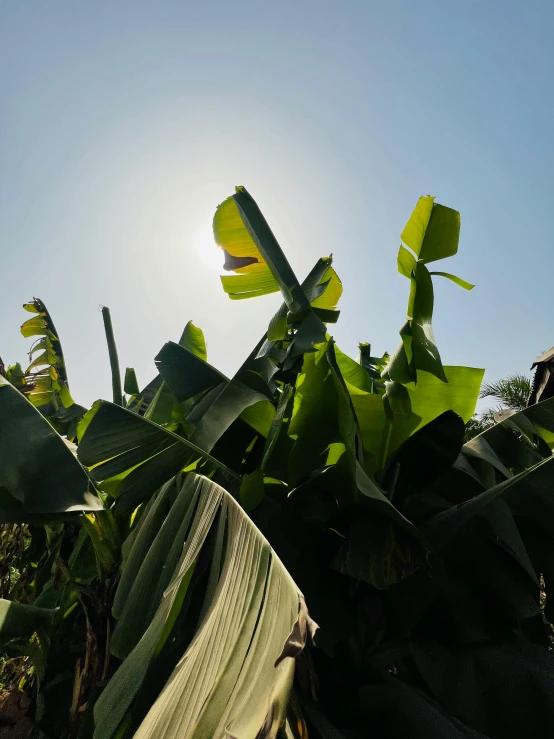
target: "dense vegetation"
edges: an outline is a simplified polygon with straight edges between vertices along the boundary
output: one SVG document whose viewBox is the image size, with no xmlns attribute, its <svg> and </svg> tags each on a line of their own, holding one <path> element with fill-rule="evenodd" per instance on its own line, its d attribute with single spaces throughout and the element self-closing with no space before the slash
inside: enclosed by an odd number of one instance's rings
<svg viewBox="0 0 554 739">
<path fill-rule="evenodd" d="M 36 299 L 24 306 L 32 315 L 22 327 L 23 336 L 34 337 L 29 368 L 3 366 L 0 381 L 0 521 L 2 528 L 0 627 L 5 709 L 18 691 L 26 697 L 12 727 L 52 739 L 138 737 L 254 739 L 258 737 L 518 737 L 542 736 L 554 722 L 554 700 L 549 628 L 541 612 L 541 581 L 549 617 L 548 587 L 554 575 L 554 507 L 551 493 L 554 399 L 542 400 L 503 419 L 463 444 L 482 383 L 483 370 L 443 365 L 432 331 L 433 275 L 469 289 L 473 286 L 446 272 L 429 272 L 428 264 L 453 256 L 458 250 L 459 213 L 421 197 L 401 236 L 397 270 L 410 282 L 408 309 L 396 352 L 377 356 L 362 342 L 357 362 L 341 352 L 331 336 L 343 287 L 329 257 L 320 259 L 300 284 L 257 205 L 242 187 L 216 210 L 213 232 L 231 274 L 221 278 L 225 292 L 235 301 L 281 290 L 284 302 L 234 377 L 228 378 L 208 362 L 203 332 L 189 321 L 178 342 L 166 342 L 155 359 L 157 375 L 141 390 L 131 368 L 121 380 L 109 310 L 103 309 L 113 377 L 113 402 L 99 401 L 88 411 L 73 400 L 59 336 L 44 304 Z"/>
</svg>

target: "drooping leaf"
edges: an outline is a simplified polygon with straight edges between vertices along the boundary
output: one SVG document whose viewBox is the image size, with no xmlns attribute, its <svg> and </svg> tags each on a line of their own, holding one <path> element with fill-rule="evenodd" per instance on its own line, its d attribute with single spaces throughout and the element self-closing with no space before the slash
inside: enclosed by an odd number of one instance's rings
<svg viewBox="0 0 554 739">
<path fill-rule="evenodd" d="M 24 396 L 20 393 L 4 378 L 0 378 L 0 515 L 4 521 L 25 521 L 26 514 L 56 514 L 101 509 L 102 505 L 95 493 L 94 487 L 83 469 L 61 437 Z"/>
<path fill-rule="evenodd" d="M 186 606 L 185 593 L 194 586 L 191 576 L 211 529 L 217 532 L 202 616 L 194 635 L 181 657 L 175 655 L 173 672 L 136 732 L 135 737 L 155 737 L 162 732 L 165 738 L 233 736 L 242 737 L 275 736 L 283 720 L 292 684 L 294 661 L 292 657 L 304 645 L 296 639 L 302 633 L 304 641 L 313 632 L 298 589 L 264 538 L 236 503 L 224 490 L 208 480 L 190 475 L 183 485 L 197 491 L 198 500 L 181 555 L 171 574 L 171 580 L 143 636 L 123 662 L 95 705 L 95 739 L 111 739 L 142 685 L 154 657 L 169 658 L 163 650 Z M 167 554 L 174 542 L 156 536 L 153 546 L 160 542 L 156 558 L 160 572 L 164 562 L 163 542 Z M 133 546 L 141 545 L 138 536 Z"/>
<path fill-rule="evenodd" d="M 239 273 L 233 277 L 222 277 L 223 290 L 233 299 L 247 298 L 279 291 L 279 285 L 243 220 L 238 205 L 233 195 L 219 205 L 214 216 L 213 225 L 214 238 L 217 245 L 221 247 L 225 254 L 225 269 Z"/>
</svg>

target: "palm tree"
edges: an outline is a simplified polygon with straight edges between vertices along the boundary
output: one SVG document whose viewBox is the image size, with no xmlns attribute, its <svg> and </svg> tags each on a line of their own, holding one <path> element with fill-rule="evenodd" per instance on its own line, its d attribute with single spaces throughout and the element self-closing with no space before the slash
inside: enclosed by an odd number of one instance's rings
<svg viewBox="0 0 554 739">
<path fill-rule="evenodd" d="M 495 408 L 489 408 L 473 417 L 466 426 L 466 441 L 472 438 L 488 428 L 498 421 L 498 414 L 506 410 L 517 412 L 527 407 L 531 390 L 532 382 L 530 378 L 521 374 L 515 374 L 491 383 L 485 383 L 482 387 L 479 395 L 481 399 L 490 397 L 496 399 L 500 404 Z"/>
<path fill-rule="evenodd" d="M 531 379 L 524 375 L 520 374 L 515 374 L 491 383 L 485 383 L 480 392 L 480 398 L 492 397 L 498 400 L 502 404 L 502 408 L 507 408 L 516 411 L 520 411 L 527 407 L 531 388 Z"/>
</svg>

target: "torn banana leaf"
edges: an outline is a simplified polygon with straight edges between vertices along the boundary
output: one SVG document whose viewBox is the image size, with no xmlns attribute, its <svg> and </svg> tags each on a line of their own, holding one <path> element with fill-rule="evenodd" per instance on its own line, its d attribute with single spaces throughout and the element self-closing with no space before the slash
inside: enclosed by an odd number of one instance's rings
<svg viewBox="0 0 554 739">
<path fill-rule="evenodd" d="M 275 737 L 285 718 L 294 672 L 294 658 L 317 628 L 310 619 L 301 593 L 259 530 L 225 490 L 205 478 L 192 474 L 175 479 L 175 491 L 162 493 L 159 506 L 170 506 L 161 530 L 151 525 L 157 518 L 156 508 L 150 508 L 126 553 L 120 586 L 126 595 L 121 600 L 116 596 L 118 622 L 112 644 L 124 660 L 96 703 L 94 714 L 96 727 L 93 739 L 112 739 L 125 719 L 144 712 L 137 696 L 148 679 L 150 666 L 164 662 L 169 677 L 135 732 L 134 738 L 159 737 L 174 739 Z M 193 630 L 179 655 L 166 648 L 178 637 L 188 614 L 186 610 L 191 602 L 198 603 Z M 196 590 L 195 570 L 204 555 L 209 555 L 207 584 Z M 142 608 L 145 593 L 149 593 L 148 622 L 144 622 Z M 163 527 L 171 527 L 174 538 L 170 538 Z M 133 557 L 135 548 L 141 555 Z"/>
</svg>

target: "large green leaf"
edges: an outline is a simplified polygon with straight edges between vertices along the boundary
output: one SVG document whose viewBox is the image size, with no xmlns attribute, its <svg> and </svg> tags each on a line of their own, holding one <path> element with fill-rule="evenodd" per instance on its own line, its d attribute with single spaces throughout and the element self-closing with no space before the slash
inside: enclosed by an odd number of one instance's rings
<svg viewBox="0 0 554 739">
<path fill-rule="evenodd" d="M 32 404 L 6 380 L 0 376 L 0 521 L 25 521 L 28 514 L 56 514 L 101 509 L 102 505 L 89 478 L 64 441 Z"/>
<path fill-rule="evenodd" d="M 109 683 L 95 706 L 95 739 L 109 739 L 114 736 L 128 711 L 134 712 L 133 702 L 144 682 L 153 660 L 172 660 L 173 670 L 134 736 L 177 738 L 233 736 L 250 739 L 260 736 L 274 737 L 284 719 L 294 671 L 294 657 L 302 648 L 312 627 L 300 592 L 265 539 L 234 500 L 221 488 L 205 478 L 188 475 L 183 483 L 179 482 L 177 498 L 168 515 L 182 521 L 187 517 L 186 509 L 195 511 L 180 527 L 178 542 L 184 544 L 159 603 L 156 596 L 155 611 L 142 636 Z M 211 561 L 207 586 L 199 596 L 203 601 L 199 622 L 183 653 L 171 656 L 164 646 L 170 642 L 190 600 L 189 591 L 195 587 L 193 572 L 212 535 Z M 149 565 L 146 569 L 132 567 L 132 575 L 139 579 L 132 587 L 143 594 L 156 585 L 156 572 L 161 576 L 174 547 L 174 540 L 159 535 L 152 541 L 146 518 L 124 565 L 122 585 L 125 581 L 125 568 L 131 565 L 134 546 L 143 551 L 143 532 L 150 547 L 147 554 Z M 132 623 L 133 615 L 141 620 L 140 632 L 144 627 L 141 613 L 128 608 L 122 616 L 121 628 Z M 182 511 L 175 508 L 181 498 L 184 502 Z"/>
<path fill-rule="evenodd" d="M 91 476 L 114 496 L 119 497 L 121 508 L 131 509 L 139 504 L 178 472 L 188 466 L 204 461 L 213 469 L 222 468 L 233 478 L 233 473 L 199 447 L 187 440 L 132 412 L 110 403 L 103 401 L 96 403 L 83 419 L 80 429 L 79 459 L 90 471 Z M 109 479 L 113 482 L 107 488 L 105 482 Z"/>
<path fill-rule="evenodd" d="M 402 443 L 418 430 L 445 412 L 452 411 L 467 423 L 474 413 L 484 371 L 480 369 L 446 366 L 444 369 L 448 382 L 444 383 L 434 376 L 425 372 L 420 372 L 418 384 L 406 386 L 411 409 L 410 414 L 404 416 L 397 414 L 391 419 L 387 418 L 381 396 L 367 392 L 359 383 L 357 387 L 350 383 L 347 376 L 345 380 L 356 414 L 364 447 L 366 464 L 372 472 L 378 472 L 384 468 L 389 458 Z"/>
</svg>

